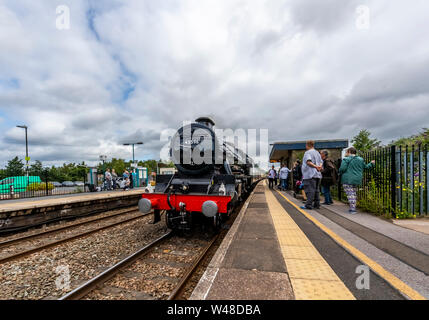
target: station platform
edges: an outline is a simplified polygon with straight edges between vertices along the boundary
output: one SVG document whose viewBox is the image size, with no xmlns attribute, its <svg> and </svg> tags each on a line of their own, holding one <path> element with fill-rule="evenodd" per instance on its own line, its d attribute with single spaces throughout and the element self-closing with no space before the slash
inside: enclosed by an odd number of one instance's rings
<svg viewBox="0 0 429 320">
<path fill-rule="evenodd" d="M 269 189 L 264 180 L 255 189 L 244 205 L 237 218 L 192 294 L 190 300 L 402 300 L 407 299 L 424 300 L 429 298 L 429 235 L 396 225 L 390 222 L 368 214 L 348 215 L 346 205 L 324 206 L 317 210 L 304 210 L 299 207 L 303 204 L 286 192 Z"/>
<path fill-rule="evenodd" d="M 139 199 L 145 188 L 136 188 L 125 191 L 121 190 L 90 193 L 83 193 L 33 198 L 28 198 L 16 200 L 4 200 L 0 201 L 0 233 L 14 230 L 22 228 L 28 225 L 36 225 L 51 221 L 55 219 L 71 216 L 87 215 L 94 213 L 137 205 Z"/>
</svg>

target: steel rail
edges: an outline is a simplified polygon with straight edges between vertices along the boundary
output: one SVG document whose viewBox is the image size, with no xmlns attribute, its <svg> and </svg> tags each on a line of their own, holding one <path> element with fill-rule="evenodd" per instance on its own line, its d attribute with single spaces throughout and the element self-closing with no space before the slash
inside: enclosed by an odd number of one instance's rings
<svg viewBox="0 0 429 320">
<path fill-rule="evenodd" d="M 123 268 L 129 265 L 148 253 L 149 249 L 163 241 L 172 235 L 174 231 L 170 231 L 165 234 L 126 258 L 122 260 L 113 266 L 109 268 L 90 280 L 85 283 L 79 287 L 73 290 L 67 294 L 58 299 L 60 300 L 77 300 L 82 298 L 92 291 L 98 286 L 103 284 L 114 276 Z"/>
<path fill-rule="evenodd" d="M 63 243 L 67 242 L 84 237 L 103 230 L 114 227 L 118 225 L 133 221 L 142 218 L 151 214 L 151 213 L 127 219 L 88 231 L 83 232 L 76 235 L 58 240 L 33 248 L 16 253 L 6 257 L 0 258 L 0 264 L 8 262 L 31 254 L 39 251 L 59 245 Z"/>
<path fill-rule="evenodd" d="M 75 227 L 97 222 L 128 213 L 139 210 L 136 208 L 128 209 L 108 216 L 100 217 L 91 220 L 80 222 L 66 226 L 62 226 L 48 230 L 12 239 L 0 242 L 0 248 L 2 248 L 14 244 L 18 242 L 24 241 L 56 232 L 74 228 Z"/>
<path fill-rule="evenodd" d="M 188 270 L 182 277 L 175 288 L 169 296 L 167 300 L 173 300 L 177 299 L 180 295 L 185 287 L 186 284 L 195 271 L 198 266 L 199 266 L 201 262 L 206 256 L 208 252 L 213 246 L 216 241 L 219 237 L 219 234 L 217 234 L 204 249 L 201 253 L 194 261 L 191 266 Z"/>
</svg>

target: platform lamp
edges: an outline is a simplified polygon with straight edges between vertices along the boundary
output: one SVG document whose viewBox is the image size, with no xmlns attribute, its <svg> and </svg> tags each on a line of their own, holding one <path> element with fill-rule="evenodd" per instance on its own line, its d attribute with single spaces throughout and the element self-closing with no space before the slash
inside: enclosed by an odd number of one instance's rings
<svg viewBox="0 0 429 320">
<path fill-rule="evenodd" d="M 135 163 L 135 145 L 142 145 L 145 143 L 141 142 L 137 142 L 135 143 L 125 143 L 122 145 L 127 146 L 128 146 L 132 145 L 133 159 L 133 163 Z"/>
<path fill-rule="evenodd" d="M 100 161 L 102 161 L 103 176 L 105 173 L 105 161 L 107 160 L 107 156 L 105 155 L 100 155 L 99 157 Z"/>
<path fill-rule="evenodd" d="M 30 159 L 28 153 L 28 135 L 27 130 L 28 132 L 28 126 L 24 125 L 17 125 L 16 127 L 20 128 L 25 129 L 25 133 L 26 151 L 26 159 L 25 157 L 26 163 L 26 171 L 27 181 L 29 178 L 29 161 Z"/>
</svg>

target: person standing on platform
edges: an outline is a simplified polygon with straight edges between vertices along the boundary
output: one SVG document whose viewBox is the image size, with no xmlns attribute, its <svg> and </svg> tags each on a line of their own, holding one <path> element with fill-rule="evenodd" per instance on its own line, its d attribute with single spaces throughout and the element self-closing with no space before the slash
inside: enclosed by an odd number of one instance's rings
<svg viewBox="0 0 429 320">
<path fill-rule="evenodd" d="M 345 157 L 342 162 L 339 171 L 340 176 L 341 174 L 341 183 L 343 184 L 343 188 L 346 193 L 349 203 L 350 207 L 349 212 L 351 214 L 356 214 L 357 192 L 357 188 L 362 184 L 363 174 L 364 169 L 371 169 L 375 164 L 375 160 L 371 161 L 370 163 L 366 164 L 363 158 L 356 155 L 358 153 L 354 147 L 349 147 L 351 148 L 347 149 Z"/>
<path fill-rule="evenodd" d="M 123 186 L 124 190 L 125 191 L 129 189 L 130 182 L 129 178 L 129 174 L 127 170 L 125 170 L 123 174 L 123 178 L 124 184 Z"/>
<path fill-rule="evenodd" d="M 296 199 L 297 195 L 297 194 L 301 192 L 302 177 L 301 162 L 298 160 L 297 160 L 294 165 L 293 169 L 292 170 L 293 174 L 293 178 L 294 196 Z M 303 195 L 304 195 L 304 191 L 302 190 Z"/>
<path fill-rule="evenodd" d="M 306 142 L 306 151 L 303 158 L 302 169 L 304 188 L 307 198 L 306 204 L 300 208 L 305 209 L 320 209 L 320 183 L 322 176 L 321 171 L 323 167 L 323 162 L 319 152 L 314 149 L 314 140 L 310 140 Z"/>
<path fill-rule="evenodd" d="M 321 184 L 322 188 L 322 193 L 325 199 L 324 205 L 329 205 L 333 204 L 330 188 L 337 183 L 338 173 L 337 169 L 332 159 L 329 158 L 329 153 L 327 150 L 323 150 L 320 154 L 323 161 L 322 178 Z"/>
<path fill-rule="evenodd" d="M 117 187 L 118 174 L 116 172 L 114 168 L 112 168 L 112 170 L 111 175 L 112 173 L 113 189 L 115 190 Z"/>
<path fill-rule="evenodd" d="M 276 172 L 274 168 L 274 166 L 272 166 L 272 167 L 269 171 L 268 175 L 269 183 L 269 188 L 272 189 L 274 188 L 274 180 L 276 176 Z"/>
<path fill-rule="evenodd" d="M 279 171 L 279 177 L 281 182 L 280 187 L 281 190 L 286 191 L 288 186 L 287 187 L 287 182 L 288 176 L 291 171 L 289 168 L 287 168 L 286 164 L 283 164 L 281 169 Z"/>
<path fill-rule="evenodd" d="M 134 187 L 134 180 L 133 169 L 130 169 L 129 175 L 130 183 L 130 189 L 133 189 Z"/>
<path fill-rule="evenodd" d="M 112 188 L 112 176 L 110 172 L 110 169 L 107 169 L 105 173 L 106 190 L 110 191 Z"/>
</svg>

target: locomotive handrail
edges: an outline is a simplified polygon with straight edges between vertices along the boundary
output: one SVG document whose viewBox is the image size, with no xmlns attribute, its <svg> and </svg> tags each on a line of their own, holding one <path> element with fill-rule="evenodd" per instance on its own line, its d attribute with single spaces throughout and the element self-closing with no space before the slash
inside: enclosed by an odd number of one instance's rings
<svg viewBox="0 0 429 320">
<path fill-rule="evenodd" d="M 167 187 L 164 189 L 163 193 L 165 193 L 169 187 L 170 187 L 173 180 L 175 176 L 175 174 L 173 174 L 168 184 L 167 183 Z"/>
<path fill-rule="evenodd" d="M 170 199 L 172 188 L 169 188 L 169 190 L 167 196 L 167 203 L 169 206 L 171 210 L 175 210 L 175 207 L 172 206 L 170 200 Z"/>
</svg>

